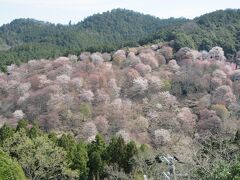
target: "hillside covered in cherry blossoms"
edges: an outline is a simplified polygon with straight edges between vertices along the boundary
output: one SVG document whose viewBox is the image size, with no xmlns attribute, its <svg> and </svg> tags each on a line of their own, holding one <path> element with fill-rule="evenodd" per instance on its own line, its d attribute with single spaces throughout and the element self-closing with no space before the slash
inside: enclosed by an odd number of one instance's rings
<svg viewBox="0 0 240 180">
<path fill-rule="evenodd" d="M 72 55 L 68 57 L 60 57 L 54 60 L 32 60 L 18 67 L 14 65 L 8 67 L 8 74 L 0 74 L 0 81 L 1 85 L 0 108 L 1 115 L 0 124 L 8 123 L 14 126 L 21 118 L 25 118 L 32 122 L 36 119 L 44 131 L 54 131 L 59 134 L 70 133 L 78 138 L 82 138 L 91 141 L 98 132 L 108 137 L 117 134 L 122 135 L 126 141 L 133 140 L 139 143 L 157 147 L 171 146 L 174 151 L 181 151 L 181 153 L 190 153 L 185 150 L 194 147 L 195 141 L 213 134 L 221 135 L 222 132 L 234 133 L 239 125 L 240 70 L 236 69 L 236 65 L 227 61 L 221 47 L 214 47 L 209 52 L 203 51 L 199 52 L 188 48 L 182 48 L 174 54 L 168 43 L 149 46 L 123 49 L 117 51 L 112 54 L 83 52 L 79 57 Z"/>
<path fill-rule="evenodd" d="M 30 19 L 17 19 L 0 27 L 0 180 L 128 180 L 156 180 L 166 178 L 170 179 L 221 180 L 240 179 L 240 42 L 240 9 L 220 10 L 191 19 L 181 18 L 162 19 L 124 9 L 114 9 L 104 13 L 91 16 L 76 24 L 61 25 Z"/>
</svg>

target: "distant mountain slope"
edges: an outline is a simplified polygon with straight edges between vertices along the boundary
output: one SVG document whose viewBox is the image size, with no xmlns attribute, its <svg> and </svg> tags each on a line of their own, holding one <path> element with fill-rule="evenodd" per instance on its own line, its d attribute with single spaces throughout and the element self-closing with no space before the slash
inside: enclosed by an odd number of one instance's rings
<svg viewBox="0 0 240 180">
<path fill-rule="evenodd" d="M 180 24 L 174 27 L 161 28 L 158 32 L 151 35 L 147 38 L 142 40 L 141 44 L 158 41 L 169 41 L 174 40 L 175 42 L 174 46 L 177 51 L 181 47 L 186 46 L 194 48 L 201 50 L 208 50 L 212 47 L 217 45 L 223 47 L 225 51 L 229 56 L 233 54 L 240 49 L 240 9 L 228 9 L 226 10 L 221 10 L 206 14 L 196 18 L 183 24 Z"/>
<path fill-rule="evenodd" d="M 240 48 L 240 10 L 229 9 L 216 11 L 196 18 L 192 20 L 188 20 L 183 18 L 176 19 L 172 18 L 166 19 L 162 19 L 128 10 L 122 9 L 117 9 L 100 14 L 96 14 L 87 18 L 83 21 L 75 25 L 70 25 L 53 24 L 32 19 L 18 19 L 0 27 L 0 67 L 4 72 L 6 65 L 17 64 L 28 61 L 29 59 L 52 58 L 63 55 L 74 54 L 78 54 L 83 51 L 105 51 L 109 52 L 127 46 L 135 46 L 140 43 L 141 45 L 151 43 L 174 40 L 173 46 L 175 50 L 186 46 L 191 48 L 195 48 L 199 50 L 209 50 L 212 46 L 222 46 L 228 58 L 231 58 Z"/>
<path fill-rule="evenodd" d="M 132 11 L 123 9 L 116 9 L 100 14 L 96 14 L 87 18 L 83 21 L 75 25 L 71 25 L 65 26 L 60 24 L 56 25 L 50 23 L 39 21 L 32 19 L 16 19 L 9 24 L 3 25 L 0 29 L 0 34 L 8 46 L 14 47 L 26 43 L 50 43 L 59 46 L 65 47 L 78 45 L 83 48 L 94 47 L 98 49 L 97 45 L 103 45 L 103 43 L 108 46 L 116 48 L 127 43 L 136 43 L 136 42 L 150 33 L 156 32 L 159 28 L 174 24 L 178 24 L 186 21 L 186 19 L 176 19 L 172 18 L 163 20 L 149 15 L 146 15 Z M 84 36 L 88 37 L 88 39 L 93 36 L 94 42 L 88 40 L 84 41 Z"/>
<path fill-rule="evenodd" d="M 11 47 L 11 50 L 6 51 L 0 53 L 0 57 L 1 69 L 4 70 L 5 66 L 14 63 L 18 64 L 20 62 L 35 58 L 50 58 L 71 53 L 77 54 L 81 51 L 111 51 L 125 46 L 136 45 L 139 40 L 146 37 L 150 34 L 156 32 L 159 28 L 183 23 L 189 20 L 182 18 L 176 19 L 172 18 L 163 20 L 149 15 L 146 15 L 132 11 L 123 9 L 115 9 L 101 14 L 96 14 L 87 18 L 83 21 L 75 25 L 65 25 L 57 24 L 57 25 L 32 19 L 16 19 L 9 24 L 3 25 L 0 29 L 0 49 L 5 50 Z"/>
<path fill-rule="evenodd" d="M 95 31 L 104 36 L 108 40 L 113 40 L 116 42 L 116 46 L 119 42 L 123 42 L 133 43 L 139 40 L 144 37 L 150 33 L 156 32 L 160 27 L 164 27 L 175 24 L 181 24 L 187 20 L 183 18 L 176 19 L 172 18 L 162 20 L 149 15 L 146 15 L 129 10 L 121 9 L 114 9 L 114 10 L 106 12 L 102 14 L 98 14 L 88 17 L 84 21 L 77 24 L 82 30 Z"/>
<path fill-rule="evenodd" d="M 61 47 L 68 47 L 75 46 L 86 43 L 88 40 L 91 44 L 91 36 L 95 38 L 94 33 L 86 33 L 82 31 L 75 31 L 76 29 L 72 26 L 66 26 L 59 24 L 55 25 L 50 23 L 39 21 L 32 19 L 16 19 L 9 24 L 3 25 L 0 29 L 0 33 L 3 40 L 5 40 L 6 44 L 12 47 L 17 47 L 20 45 L 31 43 L 49 43 L 56 46 Z M 85 40 L 87 37 L 87 41 Z"/>
</svg>

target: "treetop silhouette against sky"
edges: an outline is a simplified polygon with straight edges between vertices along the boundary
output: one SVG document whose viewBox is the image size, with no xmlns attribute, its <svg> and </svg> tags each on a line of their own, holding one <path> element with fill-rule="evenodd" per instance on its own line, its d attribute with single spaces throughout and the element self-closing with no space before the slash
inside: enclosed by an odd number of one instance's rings
<svg viewBox="0 0 240 180">
<path fill-rule="evenodd" d="M 47 21 L 54 23 L 69 24 L 67 23 L 71 20 L 74 24 L 93 14 L 98 13 L 104 12 L 116 8 L 124 8 L 129 9 L 140 12 L 145 14 L 149 14 L 160 18 L 179 17 L 193 18 L 200 15 L 217 10 L 221 9 L 232 8 L 240 8 L 240 1 L 232 0 L 220 0 L 216 1 L 202 0 L 180 0 L 173 0 L 169 1 L 157 0 L 130 0 L 132 1 L 126 0 L 0 0 L 0 25 L 8 23 L 14 19 L 19 18 L 32 18 L 40 20 Z"/>
</svg>

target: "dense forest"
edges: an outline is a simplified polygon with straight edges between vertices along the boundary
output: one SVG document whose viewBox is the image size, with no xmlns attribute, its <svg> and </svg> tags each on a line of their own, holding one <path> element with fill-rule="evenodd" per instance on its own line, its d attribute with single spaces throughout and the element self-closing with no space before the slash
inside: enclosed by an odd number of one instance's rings
<svg viewBox="0 0 240 180">
<path fill-rule="evenodd" d="M 83 51 L 91 51 L 110 52 L 119 48 L 130 46 L 135 46 L 139 44 L 154 43 L 162 41 L 169 41 L 174 40 L 173 46 L 176 51 L 181 47 L 185 46 L 201 50 L 208 50 L 214 46 L 222 46 L 227 56 L 230 60 L 240 48 L 239 39 L 240 24 L 239 22 L 240 10 L 235 10 L 229 9 L 216 11 L 196 18 L 192 20 L 181 18 L 176 18 L 162 19 L 128 10 L 122 9 L 116 9 L 100 14 L 96 14 L 87 18 L 83 21 L 73 25 L 69 21 L 69 25 L 53 24 L 32 19 L 17 19 L 8 24 L 4 25 L 0 28 L 0 66 L 2 71 L 6 71 L 6 65 L 15 64 L 19 64 L 31 59 L 52 58 L 62 55 L 74 54 L 78 54 Z"/>
<path fill-rule="evenodd" d="M 0 137 L 4 158 L 11 157 L 9 161 L 18 162 L 29 179 L 48 179 L 52 176 L 56 179 L 71 179 L 83 177 L 79 179 L 115 179 L 115 175 L 121 179 L 142 179 L 144 173 L 149 177 L 159 178 L 159 173 L 169 171 L 165 162 L 159 165 L 160 160 L 156 156 L 176 155 L 183 163 L 176 163 L 177 173 L 184 172 L 193 179 L 231 179 L 239 177 L 239 146 L 240 90 L 240 71 L 234 63 L 228 62 L 221 47 L 214 47 L 207 51 L 199 51 L 185 47 L 180 49 L 175 53 L 170 42 L 144 46 L 121 49 L 113 53 L 83 52 L 79 56 L 59 57 L 53 60 L 31 60 L 18 66 L 14 65 L 8 67 L 8 73 L 0 73 L 0 80 Z M 95 147 L 100 133 L 104 147 Z M 59 142 L 67 137 L 71 139 L 63 145 Z M 55 145 L 49 136 L 54 133 Z M 73 150 L 69 149 L 74 140 Z M 143 153 L 141 149 L 147 149 Z M 83 155 L 86 159 L 81 159 Z"/>
<path fill-rule="evenodd" d="M 0 180 L 26 180 L 65 179 L 98 180 L 102 179 L 117 180 L 143 180 L 144 175 L 154 179 L 163 179 L 165 175 L 184 179 L 203 180 L 227 180 L 240 178 L 240 91 L 239 10 L 221 10 L 198 17 L 192 20 L 171 18 L 164 20 L 123 9 L 117 9 L 106 13 L 94 15 L 77 24 L 56 25 L 31 19 L 19 19 L 0 27 L 0 39 L 1 47 L 0 58 L 1 70 L 8 73 L 0 72 Z"/>
<path fill-rule="evenodd" d="M 104 179 L 113 180 L 117 179 L 122 180 L 142 180 L 143 176 L 147 174 L 155 179 L 161 179 L 165 176 L 162 174 L 164 167 L 167 171 L 167 167 L 164 163 L 164 159 L 160 156 L 162 152 L 152 150 L 149 146 L 145 145 L 137 146 L 134 140 L 126 143 L 121 136 L 116 136 L 112 138 L 107 142 L 100 134 L 96 135 L 94 141 L 87 143 L 83 141 L 75 139 L 71 134 L 63 134 L 60 138 L 54 133 L 45 133 L 41 131 L 37 123 L 30 124 L 25 120 L 20 120 L 16 128 L 12 128 L 6 124 L 0 128 L 0 179 L 3 180 L 51 179 L 72 180 L 76 179 L 85 180 L 97 180 Z M 186 178 L 197 179 L 217 179 L 221 180 L 236 179 L 240 178 L 239 168 L 240 164 L 240 155 L 238 150 L 240 145 L 240 132 L 237 132 L 235 136 L 229 140 L 220 140 L 213 137 L 201 143 L 202 147 L 194 158 L 197 162 L 190 164 L 179 160 L 182 165 L 176 167 L 183 171 L 189 173 Z"/>
<path fill-rule="evenodd" d="M 194 48 L 200 50 L 210 50 L 214 46 L 221 46 L 224 50 L 228 58 L 232 58 L 236 52 L 240 49 L 240 20 L 239 22 L 240 16 L 240 10 L 226 9 L 228 10 L 221 10 L 217 11 L 207 14 L 203 15 L 192 20 L 172 27 L 165 27 L 161 28 L 158 32 L 141 41 L 142 44 L 153 42 L 164 41 L 168 41 L 175 40 L 174 47 L 177 50 L 183 47 L 187 47 Z"/>
<path fill-rule="evenodd" d="M 111 11 L 91 16 L 87 18 L 83 21 L 74 25 L 69 22 L 69 25 L 53 24 L 35 20 L 33 19 L 16 19 L 9 24 L 3 25 L 0 29 L 0 55 L 0 66 L 3 71 L 7 67 L 4 65 L 16 64 L 20 64 L 21 62 L 25 62 L 30 59 L 51 58 L 57 57 L 61 55 L 78 54 L 82 51 L 102 51 L 109 52 L 125 46 L 134 46 L 141 38 L 146 37 L 151 33 L 156 32 L 161 27 L 168 26 L 188 21 L 182 18 L 176 19 L 172 18 L 166 19 L 161 19 L 148 15 L 146 15 L 132 11 L 123 9 L 116 9 Z"/>
<path fill-rule="evenodd" d="M 134 161 L 134 157 L 140 152 L 146 151 L 147 147 L 143 146 L 137 148 L 136 144 L 132 141 L 126 144 L 122 137 L 113 137 L 107 144 L 101 135 L 96 135 L 95 140 L 90 143 L 86 143 L 82 141 L 78 141 L 72 136 L 68 134 L 64 134 L 59 138 L 56 134 L 52 133 L 47 134 L 42 132 L 36 123 L 30 125 L 26 120 L 21 120 L 15 129 L 5 125 L 0 128 L 0 153 L 0 180 L 15 180 L 36 179 L 94 179 L 103 179 L 107 177 L 114 177 L 114 171 L 121 173 L 126 176 L 133 171 Z M 114 156 L 116 152 L 119 156 Z M 110 169 L 115 165 L 115 169 Z"/>
</svg>

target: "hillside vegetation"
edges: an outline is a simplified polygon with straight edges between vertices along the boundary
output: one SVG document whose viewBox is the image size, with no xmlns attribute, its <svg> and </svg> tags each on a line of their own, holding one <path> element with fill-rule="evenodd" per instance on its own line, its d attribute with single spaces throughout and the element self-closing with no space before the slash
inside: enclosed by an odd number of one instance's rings
<svg viewBox="0 0 240 180">
<path fill-rule="evenodd" d="M 23 171 L 21 166 L 15 161 L 11 159 L 12 158 L 0 150 L 0 179 L 3 180 L 26 180 L 26 178 Z"/>
<path fill-rule="evenodd" d="M 200 50 L 210 50 L 214 46 L 219 46 L 223 48 L 226 54 L 231 59 L 240 48 L 240 20 L 239 22 L 240 14 L 240 10 L 235 10 L 229 9 L 227 10 L 221 10 L 217 11 L 207 14 L 203 15 L 192 20 L 172 27 L 166 27 L 160 28 L 159 32 L 155 33 L 144 40 L 141 41 L 143 44 L 151 42 L 162 41 L 168 41 L 175 40 L 174 47 L 177 50 L 183 47 L 187 47 L 194 48 Z"/>
<path fill-rule="evenodd" d="M 240 25 L 239 22 L 240 10 L 232 10 L 232 9 L 216 11 L 196 18 L 192 20 L 181 18 L 176 19 L 172 18 L 166 19 L 161 19 L 148 15 L 141 14 L 133 11 L 122 9 L 116 9 L 111 11 L 91 16 L 87 18 L 83 21 L 72 26 L 71 21 L 69 25 L 53 24 L 31 19 L 18 19 L 0 27 L 0 56 L 1 70 L 6 71 L 6 65 L 15 64 L 19 64 L 27 61 L 31 59 L 50 58 L 71 54 L 78 54 L 83 51 L 87 51 L 96 52 L 94 51 L 109 52 L 122 47 L 131 46 L 135 46 L 139 44 L 146 44 L 150 42 L 169 41 L 174 40 L 173 46 L 175 51 L 182 47 L 186 46 L 200 50 L 210 50 L 211 47 L 216 46 L 223 47 L 227 57 L 232 60 L 235 54 L 240 49 L 239 38 Z"/>
<path fill-rule="evenodd" d="M 180 159 L 176 164 L 176 174 L 184 173 L 191 179 L 201 180 L 210 179 L 222 180 L 239 179 L 240 175 L 240 68 L 240 55 L 238 40 L 239 10 L 217 11 L 191 20 L 181 19 L 162 20 L 130 11 L 117 9 L 106 13 L 94 15 L 75 25 L 62 26 L 28 19 L 20 19 L 1 27 L 1 32 L 9 35 L 0 35 L 3 50 L 0 54 L 1 67 L 6 73 L 0 72 L 0 156 L 7 164 L 0 163 L 0 177 L 11 175 L 15 180 L 18 173 L 20 178 L 37 179 L 78 179 L 85 180 L 116 179 L 142 179 L 144 174 L 153 179 L 161 179 L 162 172 L 170 171 L 169 166 L 159 157 L 173 155 Z M 119 47 L 137 43 L 144 36 L 145 45 L 114 49 Z M 128 25 L 133 19 L 143 24 Z M 155 27 L 162 30 L 155 34 Z M 214 46 L 222 43 L 223 47 Z M 6 172 L 6 168 L 13 170 Z"/>
<path fill-rule="evenodd" d="M 94 52 L 95 51 L 112 51 L 125 46 L 132 45 L 130 46 L 136 45 L 141 38 L 146 37 L 151 33 L 156 32 L 159 28 L 188 21 L 182 18 L 178 19 L 171 18 L 162 20 L 158 18 L 148 15 L 146 15 L 132 11 L 123 9 L 116 9 L 109 12 L 94 15 L 87 18 L 83 21 L 74 25 L 64 25 L 58 24 L 56 25 L 32 19 L 16 19 L 9 24 L 3 25 L 0 29 L 0 50 L 10 50 L 0 52 L 0 66 L 3 71 L 10 63 L 19 64 L 31 59 L 52 58 L 71 53 L 78 54 L 82 51 L 86 50 Z"/>
<path fill-rule="evenodd" d="M 153 157 L 158 153 L 165 154 L 176 154 L 182 161 L 190 163 L 192 167 L 190 174 L 193 179 L 215 179 L 220 176 L 227 179 L 239 176 L 238 166 L 239 146 L 240 85 L 240 73 L 235 64 L 227 62 L 221 47 L 214 47 L 208 52 L 200 52 L 187 48 L 182 48 L 175 54 L 168 43 L 149 46 L 121 49 L 112 54 L 83 52 L 78 56 L 60 57 L 54 60 L 32 60 L 19 66 L 12 65 L 8 67 L 8 74 L 0 74 L 1 100 L 0 108 L 1 116 L 0 142 L 3 150 L 18 160 L 25 172 L 26 176 L 33 180 L 35 176 L 46 178 L 53 177 L 65 179 L 76 179 L 82 177 L 89 179 L 100 179 L 104 177 L 110 178 L 113 173 L 115 177 L 129 179 L 137 179 L 147 172 L 148 176 L 155 176 L 160 169 L 147 169 L 143 159 Z M 222 175 L 220 170 L 224 164 L 225 171 Z M 187 167 L 183 164 L 183 170 L 188 171 Z M 120 153 L 116 160 L 115 152 Z M 35 166 L 39 162 L 40 169 Z M 49 150 L 52 156 L 49 160 Z M 50 170 L 45 173 L 44 168 Z M 38 128 L 38 123 L 43 132 Z M 97 134 L 102 134 L 101 139 Z M 10 128 L 8 124 L 16 129 Z M 150 150 L 145 149 L 150 146 Z M 206 170 L 210 174 L 205 174 Z"/>
</svg>

